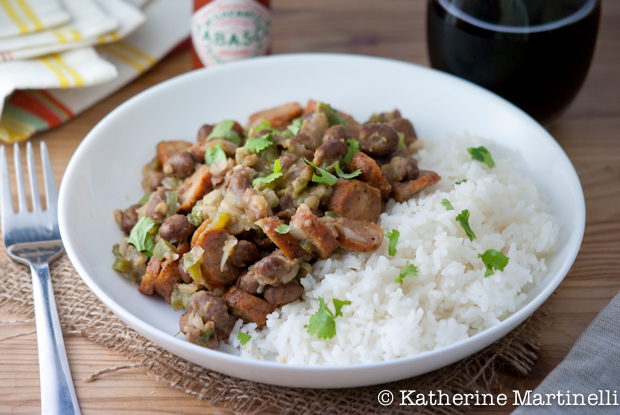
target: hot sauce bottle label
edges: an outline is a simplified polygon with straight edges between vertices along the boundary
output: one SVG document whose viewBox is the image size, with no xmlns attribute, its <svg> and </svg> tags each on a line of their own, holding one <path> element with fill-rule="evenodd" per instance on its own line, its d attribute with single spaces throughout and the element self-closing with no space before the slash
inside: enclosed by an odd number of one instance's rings
<svg viewBox="0 0 620 415">
<path fill-rule="evenodd" d="M 197 54 L 204 66 L 211 66 L 261 55 L 265 55 L 269 51 L 271 44 L 271 17 L 270 10 L 254 0 L 214 0 L 193 13 L 191 22 L 192 34 L 192 41 Z"/>
</svg>

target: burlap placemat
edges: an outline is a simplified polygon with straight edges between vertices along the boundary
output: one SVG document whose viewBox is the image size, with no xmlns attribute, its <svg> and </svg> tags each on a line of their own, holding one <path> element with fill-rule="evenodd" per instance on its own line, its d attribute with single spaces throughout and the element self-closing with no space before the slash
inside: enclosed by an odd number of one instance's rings
<svg viewBox="0 0 620 415">
<path fill-rule="evenodd" d="M 162 383 L 207 401 L 210 405 L 224 407 L 234 413 L 268 413 L 321 415 L 330 414 L 391 414 L 404 413 L 435 414 L 455 414 L 467 411 L 464 407 L 412 408 L 395 404 L 385 407 L 378 404 L 378 393 L 386 388 L 393 391 L 414 389 L 421 393 L 440 390 L 445 393 L 489 393 L 495 390 L 497 373 L 500 368 L 506 366 L 523 375 L 530 371 L 535 360 L 541 333 L 548 313 L 545 305 L 508 335 L 482 351 L 447 367 L 422 376 L 388 384 L 359 388 L 324 390 L 297 389 L 266 385 L 238 379 L 214 372 L 175 356 L 142 337 L 123 323 L 91 292 L 65 255 L 51 266 L 51 273 L 60 321 L 65 335 L 81 336 L 124 355 L 130 360 L 129 364 L 98 372 L 91 379 L 122 368 L 142 366 L 149 376 Z M 31 276 L 28 268 L 7 260 L 0 263 L 0 306 L 10 304 L 10 311 L 33 315 Z"/>
</svg>

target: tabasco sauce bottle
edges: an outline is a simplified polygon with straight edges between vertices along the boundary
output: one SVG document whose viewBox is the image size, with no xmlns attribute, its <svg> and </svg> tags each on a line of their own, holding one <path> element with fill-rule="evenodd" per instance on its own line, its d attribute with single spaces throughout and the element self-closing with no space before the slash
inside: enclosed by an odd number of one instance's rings
<svg viewBox="0 0 620 415">
<path fill-rule="evenodd" d="M 270 0 L 194 0 L 194 12 L 191 19 L 191 28 L 194 53 L 194 68 L 217 65 L 242 59 L 268 54 L 271 47 L 271 21 Z"/>
</svg>

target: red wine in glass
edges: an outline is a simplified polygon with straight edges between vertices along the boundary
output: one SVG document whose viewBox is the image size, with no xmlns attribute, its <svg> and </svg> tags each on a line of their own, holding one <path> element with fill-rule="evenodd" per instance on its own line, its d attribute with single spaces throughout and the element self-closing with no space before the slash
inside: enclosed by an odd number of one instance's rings
<svg viewBox="0 0 620 415">
<path fill-rule="evenodd" d="M 427 19 L 428 49 L 432 66 L 476 83 L 502 96 L 523 109 L 543 125 L 548 126 L 565 110 L 575 97 L 586 77 L 594 51 L 600 17 L 600 0 L 428 0 Z"/>
</svg>

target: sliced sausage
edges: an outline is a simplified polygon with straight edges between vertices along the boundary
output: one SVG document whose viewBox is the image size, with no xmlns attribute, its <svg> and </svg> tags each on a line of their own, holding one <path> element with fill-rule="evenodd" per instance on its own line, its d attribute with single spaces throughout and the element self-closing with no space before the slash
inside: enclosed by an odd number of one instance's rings
<svg viewBox="0 0 620 415">
<path fill-rule="evenodd" d="M 261 111 L 250 116 L 250 124 L 253 124 L 264 119 L 270 122 L 271 127 L 281 130 L 285 128 L 292 120 L 301 116 L 302 112 L 301 106 L 297 103 L 289 103 L 278 107 Z"/>
<path fill-rule="evenodd" d="M 299 243 L 290 233 L 282 234 L 279 233 L 275 230 L 281 225 L 285 223 L 282 220 L 274 216 L 265 218 L 255 222 L 270 239 L 289 259 L 304 258 L 309 258 L 309 254 L 303 249 Z"/>
<path fill-rule="evenodd" d="M 305 240 L 311 242 L 315 249 L 314 253 L 321 258 L 328 258 L 334 250 L 338 247 L 337 234 L 333 233 L 318 217 L 311 212 L 307 205 L 303 204 L 297 210 L 295 214 L 291 219 L 290 224 L 292 228 L 291 232 L 294 237 L 299 240 Z"/>
<path fill-rule="evenodd" d="M 228 305 L 232 314 L 240 318 L 246 323 L 256 323 L 259 329 L 266 325 L 267 315 L 271 314 L 276 308 L 275 306 L 262 299 L 245 292 L 236 286 L 232 286 L 226 293 L 223 298 Z"/>
<path fill-rule="evenodd" d="M 359 169 L 362 173 L 356 178 L 361 180 L 380 190 L 382 197 L 389 197 L 392 189 L 380 167 L 377 164 L 374 159 L 362 152 L 358 152 L 353 157 L 350 164 L 350 170 L 353 172 Z"/>
<path fill-rule="evenodd" d="M 334 189 L 329 201 L 327 210 L 335 212 L 341 217 L 345 217 L 350 219 L 377 222 L 381 212 L 381 194 L 378 189 L 358 180 L 354 180 L 338 179 L 338 182 L 332 187 Z"/>
<path fill-rule="evenodd" d="M 162 268 L 154 284 L 156 292 L 159 294 L 169 303 L 171 302 L 171 295 L 176 285 L 183 281 L 178 271 L 178 265 L 177 261 L 164 261 Z"/>
<path fill-rule="evenodd" d="M 255 268 L 255 277 L 258 283 L 262 285 L 281 285 L 289 282 L 296 277 L 300 266 L 298 261 L 287 258 L 280 250 L 276 250 L 271 254 L 257 262 Z"/>
<path fill-rule="evenodd" d="M 333 223 L 338 233 L 338 241 L 341 247 L 356 252 L 372 252 L 379 248 L 383 239 L 383 232 L 381 228 L 375 224 L 369 222 L 352 220 L 345 218 L 337 218 Z"/>
<path fill-rule="evenodd" d="M 385 156 L 398 150 L 399 138 L 397 132 L 387 125 L 370 123 L 363 126 L 360 132 L 359 139 L 360 149 L 367 154 L 374 157 L 378 157 Z"/>
<path fill-rule="evenodd" d="M 185 214 L 189 213 L 198 200 L 202 198 L 207 193 L 212 190 L 212 185 L 210 180 L 211 176 L 208 165 L 203 165 L 188 178 L 185 181 L 178 191 L 178 197 L 180 205 L 179 212 Z"/>
<path fill-rule="evenodd" d="M 397 202 L 405 202 L 424 189 L 438 182 L 441 178 L 437 173 L 430 171 L 420 170 L 418 179 L 393 184 L 393 190 L 392 195 Z"/>
<path fill-rule="evenodd" d="M 196 228 L 195 226 L 189 223 L 187 218 L 185 215 L 175 214 L 164 221 L 159 230 L 159 236 L 163 239 L 174 245 L 178 245 L 186 241 L 193 233 Z"/>
<path fill-rule="evenodd" d="M 284 285 L 278 286 L 271 286 L 267 287 L 264 293 L 264 297 L 266 301 L 276 306 L 285 305 L 301 298 L 303 293 L 303 287 L 295 280 L 294 280 Z"/>
<path fill-rule="evenodd" d="M 153 295 L 155 287 L 155 282 L 161 270 L 162 261 L 156 257 L 152 257 L 149 262 L 147 268 L 145 275 L 143 275 L 141 282 L 139 289 L 138 287 L 139 292 L 145 295 Z"/>
</svg>

